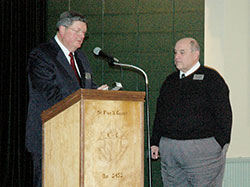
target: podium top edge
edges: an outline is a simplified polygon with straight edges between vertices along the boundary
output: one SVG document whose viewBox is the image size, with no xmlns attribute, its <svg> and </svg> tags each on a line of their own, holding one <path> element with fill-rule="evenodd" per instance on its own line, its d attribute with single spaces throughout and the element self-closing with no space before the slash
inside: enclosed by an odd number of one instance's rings
<svg viewBox="0 0 250 187">
<path fill-rule="evenodd" d="M 106 90 L 86 89 L 80 89 L 75 92 L 64 99 L 60 101 L 47 110 L 43 111 L 41 115 L 42 121 L 44 123 L 52 117 L 63 111 L 67 108 L 79 101 L 82 100 L 105 100 L 130 101 L 141 102 L 145 102 L 145 92 L 131 91 L 120 91 Z"/>
<path fill-rule="evenodd" d="M 81 89 L 76 92 L 76 94 L 80 94 L 83 99 L 88 99 L 113 100 L 120 100 L 137 101 L 144 101 L 145 97 L 145 92 L 129 91 L 121 91 L 105 90 Z M 77 93 L 77 92 L 79 92 L 81 93 Z"/>
</svg>

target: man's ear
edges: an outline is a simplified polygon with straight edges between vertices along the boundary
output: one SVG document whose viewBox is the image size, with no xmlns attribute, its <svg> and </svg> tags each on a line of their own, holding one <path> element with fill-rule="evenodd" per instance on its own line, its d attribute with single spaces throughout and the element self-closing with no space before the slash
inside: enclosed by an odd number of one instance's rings
<svg viewBox="0 0 250 187">
<path fill-rule="evenodd" d="M 58 31 L 60 35 L 64 35 L 65 31 L 66 31 L 66 27 L 64 26 L 59 26 L 59 30 Z"/>
<path fill-rule="evenodd" d="M 195 51 L 195 56 L 198 60 L 200 57 L 200 53 L 197 49 L 197 51 Z"/>
</svg>

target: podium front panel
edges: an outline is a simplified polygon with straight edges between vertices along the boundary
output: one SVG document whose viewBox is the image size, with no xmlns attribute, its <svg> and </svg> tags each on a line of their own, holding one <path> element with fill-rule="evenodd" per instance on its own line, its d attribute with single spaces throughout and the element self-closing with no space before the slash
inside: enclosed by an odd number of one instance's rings
<svg viewBox="0 0 250 187">
<path fill-rule="evenodd" d="M 80 173 L 79 175 L 80 167 L 80 117 L 80 102 L 77 102 L 66 110 L 65 110 L 46 122 L 43 126 L 43 167 L 43 187 L 64 187 L 72 186 L 76 187 L 80 186 Z"/>
<path fill-rule="evenodd" d="M 82 142 L 84 142 L 82 154 L 82 158 L 83 181 L 84 187 L 94 186 L 97 187 L 119 187 L 117 186 L 126 187 L 142 187 L 144 183 L 144 167 L 144 129 L 143 125 L 144 119 L 143 102 L 120 101 L 100 100 L 84 100 L 83 105 L 83 123 L 81 126 L 83 134 L 82 138 L 83 138 Z"/>
</svg>

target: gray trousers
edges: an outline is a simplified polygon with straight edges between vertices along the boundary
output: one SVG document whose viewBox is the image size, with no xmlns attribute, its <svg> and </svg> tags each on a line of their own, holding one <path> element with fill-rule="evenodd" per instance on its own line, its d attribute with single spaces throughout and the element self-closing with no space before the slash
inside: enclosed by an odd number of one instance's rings
<svg viewBox="0 0 250 187">
<path fill-rule="evenodd" d="M 161 165 L 162 180 L 165 187 L 221 187 L 222 185 L 223 178 L 225 166 L 225 161 L 226 153 L 228 145 L 224 145 L 223 151 L 221 147 L 217 142 L 214 137 L 202 139 L 188 140 L 176 140 L 162 137 L 160 141 L 159 150 L 160 151 Z"/>
</svg>

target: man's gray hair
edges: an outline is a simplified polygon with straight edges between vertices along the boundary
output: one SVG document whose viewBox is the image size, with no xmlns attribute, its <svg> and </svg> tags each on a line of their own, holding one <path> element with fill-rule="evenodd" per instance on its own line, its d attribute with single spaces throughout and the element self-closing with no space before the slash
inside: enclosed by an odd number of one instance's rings
<svg viewBox="0 0 250 187">
<path fill-rule="evenodd" d="M 191 49 L 191 51 L 199 51 L 200 53 L 200 47 L 198 43 L 195 39 L 191 39 L 190 43 Z"/>
<path fill-rule="evenodd" d="M 87 22 L 86 18 L 82 15 L 76 12 L 72 11 L 65 11 L 67 12 L 63 12 L 60 16 L 60 18 L 57 23 L 56 25 L 57 29 L 58 32 L 60 26 L 63 26 L 68 27 L 72 25 L 74 21 L 79 21 L 83 22 L 87 24 Z"/>
</svg>

